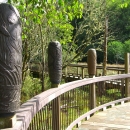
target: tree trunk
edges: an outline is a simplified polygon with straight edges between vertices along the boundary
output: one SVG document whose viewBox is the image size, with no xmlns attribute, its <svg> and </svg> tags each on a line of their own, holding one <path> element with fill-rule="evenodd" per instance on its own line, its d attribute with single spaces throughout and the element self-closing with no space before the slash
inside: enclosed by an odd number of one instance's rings
<svg viewBox="0 0 130 130">
<path fill-rule="evenodd" d="M 105 20 L 105 28 L 104 41 L 104 46 L 103 50 L 104 48 L 104 53 L 103 66 L 103 74 L 101 75 L 105 76 L 106 75 L 106 71 L 107 67 L 106 69 L 107 61 L 107 47 L 108 33 L 108 17 L 106 17 Z"/>
</svg>

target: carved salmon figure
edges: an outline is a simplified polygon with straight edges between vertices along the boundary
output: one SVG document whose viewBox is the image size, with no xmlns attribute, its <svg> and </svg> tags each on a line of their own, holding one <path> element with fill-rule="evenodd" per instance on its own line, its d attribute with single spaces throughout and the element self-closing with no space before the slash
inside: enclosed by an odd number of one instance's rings
<svg viewBox="0 0 130 130">
<path fill-rule="evenodd" d="M 12 113 L 16 111 L 19 108 L 20 104 L 20 95 L 22 80 L 22 47 L 21 32 L 21 28 L 20 17 L 18 12 L 16 8 L 9 4 L 0 4 L 0 114 L 3 113 Z"/>
</svg>

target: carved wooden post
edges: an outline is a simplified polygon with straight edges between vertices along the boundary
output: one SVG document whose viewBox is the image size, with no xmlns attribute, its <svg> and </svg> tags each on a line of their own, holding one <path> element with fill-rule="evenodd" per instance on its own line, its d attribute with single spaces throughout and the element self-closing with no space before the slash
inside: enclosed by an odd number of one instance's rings
<svg viewBox="0 0 130 130">
<path fill-rule="evenodd" d="M 16 8 L 11 5 L 7 4 L 0 4 L 0 129 L 8 128 L 12 127 L 15 123 L 15 113 L 18 108 L 19 110 L 20 104 L 20 96 L 22 80 L 22 49 L 21 34 L 21 30 L 20 17 L 18 12 Z"/>
<path fill-rule="evenodd" d="M 125 56 L 125 72 L 126 74 L 130 73 L 130 66 L 129 68 L 130 64 L 130 53 L 126 53 Z M 125 80 L 125 97 L 129 97 L 130 95 L 130 81 L 129 83 L 130 79 L 128 78 L 126 79 Z"/>
<path fill-rule="evenodd" d="M 49 74 L 50 80 L 52 84 L 52 88 L 60 86 L 59 85 L 61 80 L 62 74 L 62 49 L 61 44 L 57 41 L 53 42 L 50 42 L 50 43 L 48 47 L 48 60 Z M 61 130 L 60 127 L 60 97 L 58 97 L 52 101 L 52 130 Z"/>
<path fill-rule="evenodd" d="M 88 73 L 90 78 L 94 78 L 96 73 L 96 61 L 97 57 L 96 54 L 96 50 L 94 49 L 89 49 L 88 52 L 87 62 L 88 64 Z M 96 92 L 95 83 L 94 83 L 90 85 L 90 109 L 92 109 L 96 107 Z"/>
</svg>

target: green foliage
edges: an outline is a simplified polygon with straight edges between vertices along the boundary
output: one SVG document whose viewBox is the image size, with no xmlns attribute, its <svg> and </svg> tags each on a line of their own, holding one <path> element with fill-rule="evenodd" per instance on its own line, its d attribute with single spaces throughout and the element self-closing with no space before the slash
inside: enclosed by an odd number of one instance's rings
<svg viewBox="0 0 130 130">
<path fill-rule="evenodd" d="M 30 1 L 20 0 L 19 2 L 16 0 L 14 0 L 10 2 L 15 5 L 18 8 L 21 15 L 22 20 L 23 32 L 22 36 L 23 40 L 23 77 L 25 77 L 26 67 L 28 62 L 33 60 L 41 62 L 42 68 L 43 68 L 42 73 L 43 73 L 45 67 L 47 62 L 47 51 L 48 43 L 53 40 L 57 40 L 62 44 L 63 48 L 63 66 L 64 66 L 72 62 L 74 62 L 82 59 L 86 54 L 84 54 L 85 51 L 88 44 L 99 42 L 101 43 L 101 37 L 100 33 L 102 33 L 104 28 L 104 18 L 105 6 L 103 2 L 105 2 L 102 0 L 98 1 L 92 0 L 91 2 L 87 1 L 76 0 L 74 1 L 55 0 L 43 1 L 36 0 Z M 75 19 L 82 19 L 81 23 L 76 23 L 76 26 L 72 26 L 72 21 Z M 76 33 L 74 35 L 74 29 Z M 85 14 L 82 16 L 83 12 Z M 99 6 L 102 5 L 101 7 Z"/>
<path fill-rule="evenodd" d="M 129 0 L 112 0 L 112 2 L 118 4 L 119 7 L 121 8 L 125 8 L 129 6 L 130 2 Z"/>
<path fill-rule="evenodd" d="M 111 63 L 116 63 L 114 62 L 119 63 L 120 62 L 121 63 L 123 61 L 124 57 L 123 48 L 123 44 L 122 43 L 117 41 L 112 41 L 114 42 L 110 42 L 108 45 L 108 62 Z"/>
<path fill-rule="evenodd" d="M 112 64 L 116 63 L 120 63 L 120 64 L 124 63 L 124 59 L 125 53 L 130 53 L 130 40 L 125 41 L 124 43 L 117 41 L 110 42 L 108 45 L 108 50 L 107 48 L 108 54 L 108 63 L 114 63 Z"/>
<path fill-rule="evenodd" d="M 70 45 L 68 49 L 67 48 L 68 53 L 65 52 L 67 58 L 68 57 L 69 57 L 69 61 L 68 59 L 65 59 L 64 63 L 66 64 L 70 63 L 74 61 L 79 61 L 83 59 L 83 57 L 86 57 L 87 53 L 87 49 L 90 44 L 96 45 L 94 44 L 97 43 L 102 44 L 103 38 L 104 29 L 105 11 L 105 5 L 104 0 L 100 0 L 96 1 L 94 0 L 90 0 L 92 1 L 84 1 L 83 5 L 83 14 L 82 18 L 78 19 L 75 18 L 72 22 L 73 27 L 74 25 L 73 39 Z M 75 47 L 75 54 L 72 55 L 74 56 L 67 55 L 70 54 L 71 54 L 72 50 L 74 50 Z M 74 44 L 76 44 L 75 46 L 74 48 Z"/>
<path fill-rule="evenodd" d="M 26 68 L 28 62 L 34 60 L 39 60 L 39 62 L 41 62 L 43 66 L 43 70 L 41 71 L 44 71 L 45 65 L 47 61 L 47 53 L 48 43 L 53 40 L 53 41 L 57 40 L 58 41 L 62 44 L 70 43 L 72 40 L 73 26 L 71 25 L 71 21 L 75 18 L 81 18 L 82 14 L 83 6 L 82 1 L 77 0 L 73 1 L 63 0 L 43 0 L 45 1 L 37 0 L 30 1 L 22 0 L 19 1 L 15 0 L 11 0 L 13 1 L 9 1 L 9 2 L 17 7 L 20 13 L 22 22 L 23 31 L 22 35 L 23 43 L 23 77 L 25 76 Z"/>
<path fill-rule="evenodd" d="M 34 78 L 32 78 L 32 77 L 28 75 L 25 80 L 22 88 L 21 95 L 21 101 L 22 103 L 30 99 L 36 95 L 40 93 L 41 93 L 41 86 L 40 79 Z"/>
<path fill-rule="evenodd" d="M 21 101 L 22 103 L 28 100 L 38 94 L 41 93 L 42 87 L 42 82 L 40 78 L 33 78 L 32 74 L 31 76 L 30 73 L 31 72 L 27 71 L 27 75 L 23 83 L 23 85 L 21 93 Z M 49 79 L 49 76 L 48 75 L 44 75 L 44 80 L 45 86 L 44 90 L 50 89 L 51 87 L 51 83 Z M 35 67 L 37 67 L 36 65 Z"/>
<path fill-rule="evenodd" d="M 130 53 L 130 40 L 126 41 L 124 43 L 124 53 Z"/>
<path fill-rule="evenodd" d="M 117 40 L 123 42 L 127 40 L 129 40 L 130 36 L 130 19 L 129 21 L 130 17 L 130 6 L 128 6 L 124 8 L 119 7 L 119 3 L 118 2 L 114 2 L 114 3 L 109 4 L 108 12 L 109 20 L 109 29 L 113 38 L 115 39 L 113 40 Z"/>
</svg>

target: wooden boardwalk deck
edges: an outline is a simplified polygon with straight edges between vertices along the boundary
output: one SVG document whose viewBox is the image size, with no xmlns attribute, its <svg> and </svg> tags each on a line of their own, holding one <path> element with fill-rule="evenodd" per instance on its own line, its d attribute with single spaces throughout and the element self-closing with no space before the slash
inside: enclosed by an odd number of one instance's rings
<svg viewBox="0 0 130 130">
<path fill-rule="evenodd" d="M 130 130 L 130 101 L 129 103 L 125 103 L 122 105 L 118 105 L 100 112 L 96 113 L 91 117 L 90 118 L 89 120 L 83 122 L 81 126 L 80 127 L 75 129 L 76 130 Z"/>
</svg>

